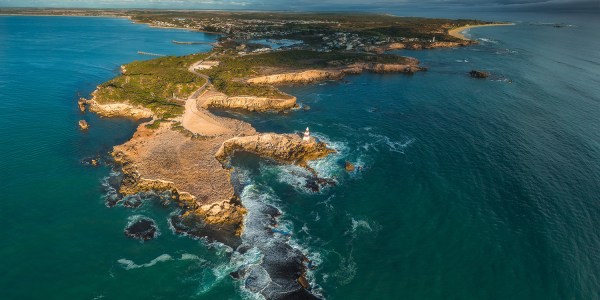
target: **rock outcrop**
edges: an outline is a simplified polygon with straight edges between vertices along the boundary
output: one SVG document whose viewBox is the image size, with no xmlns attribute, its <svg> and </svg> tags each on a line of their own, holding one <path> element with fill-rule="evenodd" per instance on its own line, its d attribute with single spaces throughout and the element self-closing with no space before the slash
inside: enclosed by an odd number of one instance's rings
<svg viewBox="0 0 600 300">
<path fill-rule="evenodd" d="M 355 170 L 355 166 L 351 163 L 348 161 L 346 161 L 345 164 L 345 170 L 348 172 L 353 172 Z"/>
<path fill-rule="evenodd" d="M 78 101 L 78 106 L 81 112 L 85 112 L 87 101 L 88 100 L 84 98 L 80 98 Z"/>
<path fill-rule="evenodd" d="M 126 117 L 135 119 L 139 119 L 150 118 L 154 115 L 151 110 L 143 107 L 134 106 L 127 103 L 115 103 L 101 104 L 92 99 L 86 101 L 90 111 L 96 113 L 101 116 L 106 117 Z"/>
<path fill-rule="evenodd" d="M 473 70 L 469 72 L 469 75 L 474 78 L 485 78 L 489 77 L 490 74 L 487 72 L 475 70 Z"/>
<path fill-rule="evenodd" d="M 281 162 L 290 163 L 306 167 L 307 161 L 318 159 L 326 156 L 335 151 L 326 147 L 324 143 L 316 141 L 313 137 L 310 141 L 304 141 L 298 135 L 290 134 L 280 134 L 266 133 L 251 136 L 237 137 L 232 138 L 224 142 L 217 152 L 215 156 L 222 164 L 226 165 L 233 154 L 237 151 L 242 151 L 256 154 L 260 156 Z"/>
<path fill-rule="evenodd" d="M 184 210 L 186 215 L 196 215 L 202 217 L 202 221 L 206 224 L 224 223 L 228 224 L 232 235 L 240 233 L 242 229 L 243 217 L 245 210 L 239 203 L 230 180 L 230 170 L 224 169 L 214 155 L 224 141 L 234 136 L 230 135 L 206 138 L 195 138 L 173 129 L 173 122 L 162 122 L 157 129 L 149 129 L 143 124 L 139 126 L 132 139 L 124 144 L 114 147 L 112 154 L 115 162 L 121 166 L 123 177 L 119 190 L 120 195 L 129 195 L 151 191 L 168 192 L 173 200 L 177 202 Z M 235 134 L 255 133 L 254 129 L 247 124 Z"/>
<path fill-rule="evenodd" d="M 389 73 L 393 72 L 406 73 L 412 73 L 425 69 L 418 66 L 418 60 L 414 59 L 410 59 L 408 63 L 404 64 L 363 63 L 357 63 L 342 67 L 336 68 L 317 69 L 303 70 L 292 72 L 262 76 L 247 79 L 247 82 L 253 84 L 278 84 L 287 83 L 302 84 L 326 80 L 338 80 L 347 75 L 355 74 L 359 74 L 366 71 L 377 73 Z"/>
<path fill-rule="evenodd" d="M 462 41 L 458 42 L 434 42 L 428 43 L 423 46 L 424 49 L 445 48 L 452 48 L 466 46 L 467 46 L 476 42 L 473 41 Z"/>
<path fill-rule="evenodd" d="M 124 231 L 125 235 L 128 237 L 145 241 L 152 239 L 156 237 L 158 233 L 158 229 L 154 221 L 150 219 L 143 218 L 132 223 L 128 225 L 128 226 Z"/>
<path fill-rule="evenodd" d="M 416 50 L 428 49 L 443 48 L 454 48 L 458 47 L 467 46 L 471 44 L 476 43 L 476 41 L 466 40 L 456 42 L 452 41 L 452 42 L 443 41 L 431 42 L 396 42 L 392 43 L 373 49 L 373 52 L 380 54 L 389 51 L 399 50 L 403 49 Z"/>
<path fill-rule="evenodd" d="M 89 124 L 84 120 L 80 120 L 78 123 L 79 126 L 81 130 L 87 130 L 89 128 Z"/>
<path fill-rule="evenodd" d="M 282 111 L 291 109 L 296 107 L 296 97 L 290 96 L 287 98 L 271 98 L 251 96 L 228 96 L 222 93 L 214 91 L 209 91 L 201 96 L 202 100 L 198 102 L 200 108 L 207 109 L 213 108 L 232 109 L 240 109 L 250 111 L 256 111 L 260 112 L 269 111 Z"/>
</svg>

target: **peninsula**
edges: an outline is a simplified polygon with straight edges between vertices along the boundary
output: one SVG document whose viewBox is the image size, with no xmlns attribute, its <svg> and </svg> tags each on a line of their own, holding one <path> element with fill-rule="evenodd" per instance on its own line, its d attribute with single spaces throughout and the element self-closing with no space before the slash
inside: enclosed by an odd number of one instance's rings
<svg viewBox="0 0 600 300">
<path fill-rule="evenodd" d="M 386 53 L 390 50 L 405 49 L 424 49 L 466 46 L 476 42 L 457 37 L 452 30 L 471 24 L 490 24 L 483 21 L 411 18 L 363 14 L 346 15 L 342 14 L 176 11 L 110 10 L 52 10 L 2 9 L 2 14 L 112 16 L 127 17 L 136 22 L 157 26 L 220 33 L 221 37 L 210 52 L 177 57 L 167 56 L 145 61 L 136 61 L 122 66 L 120 75 L 98 86 L 89 99 L 80 99 L 79 104 L 82 111 L 88 110 L 105 117 L 127 117 L 141 121 L 130 141 L 114 147 L 110 155 L 124 176 L 118 190 L 122 197 L 150 191 L 162 193 L 181 206 L 181 213 L 171 218 L 171 224 L 176 231 L 223 242 L 235 249 L 242 246 L 240 236 L 243 232 L 246 211 L 231 181 L 232 168 L 231 159 L 238 152 L 247 152 L 278 163 L 293 164 L 306 168 L 312 176 L 307 183 L 313 191 L 334 182 L 322 177 L 309 167 L 309 161 L 321 159 L 335 152 L 324 143 L 312 137 L 304 140 L 301 133 L 259 133 L 246 121 L 215 115 L 212 110 L 217 109 L 263 112 L 281 112 L 298 108 L 296 98 L 280 90 L 278 86 L 284 84 L 305 84 L 326 80 L 335 80 L 362 72 L 411 74 L 425 70 L 417 59 Z M 287 244 L 278 249 L 292 258 L 291 262 L 266 256 L 262 263 L 274 282 L 270 288 L 257 290 L 268 299 L 301 298 L 316 298 L 306 277 L 305 257 Z"/>
</svg>

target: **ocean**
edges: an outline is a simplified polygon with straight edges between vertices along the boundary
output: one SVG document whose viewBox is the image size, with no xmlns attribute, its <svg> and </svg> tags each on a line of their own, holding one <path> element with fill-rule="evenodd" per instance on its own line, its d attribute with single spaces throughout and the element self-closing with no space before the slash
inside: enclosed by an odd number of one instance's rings
<svg viewBox="0 0 600 300">
<path fill-rule="evenodd" d="M 254 299 L 259 297 L 228 274 L 240 268 L 254 265 L 270 252 L 259 243 L 284 242 L 300 250 L 311 260 L 309 277 L 317 293 L 328 299 L 600 299 L 600 89 L 600 24 L 593 16 L 533 15 L 504 15 L 501 20 L 517 22 L 515 26 L 476 28 L 466 34 L 481 44 L 467 48 L 396 52 L 417 58 L 430 70 L 413 74 L 363 74 L 338 81 L 282 88 L 309 110 L 296 110 L 286 114 L 220 113 L 249 121 L 258 131 L 297 132 L 308 126 L 315 136 L 335 147 L 337 154 L 311 164 L 320 175 L 338 182 L 317 194 L 304 188 L 304 169 L 276 164 L 243 154 L 236 158 L 234 179 L 248 212 L 246 239 L 255 247 L 242 255 L 225 246 L 173 233 L 167 220 L 177 210 L 147 198 L 139 209 L 104 205 L 114 171 L 108 166 L 93 168 L 82 163 L 131 138 L 137 124 L 127 119 L 104 119 L 77 111 L 78 96 L 87 96 L 99 84 L 118 74 L 120 64 L 153 57 L 138 55 L 137 50 L 174 56 L 209 50 L 209 45 L 176 45 L 171 40 L 215 41 L 219 36 L 181 30 L 152 28 L 117 18 L 39 17 L 0 16 L 0 171 L 0 299 Z M 143 244 L 122 234 L 127 224 L 143 216 L 156 220 L 161 235 Z M 276 206 L 282 214 L 274 236 L 261 236 L 261 207 Z M 490 71 L 490 78 L 483 80 L 468 77 L 471 69 Z M 87 119 L 90 130 L 82 133 L 76 124 L 79 119 Z M 344 170 L 346 160 L 362 168 L 350 174 Z M 569 26 L 553 27 L 558 22 Z"/>
</svg>

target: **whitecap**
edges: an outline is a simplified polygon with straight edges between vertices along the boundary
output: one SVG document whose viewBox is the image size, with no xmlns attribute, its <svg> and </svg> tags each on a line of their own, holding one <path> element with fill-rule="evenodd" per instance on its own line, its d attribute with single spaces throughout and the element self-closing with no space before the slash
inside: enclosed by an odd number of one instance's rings
<svg viewBox="0 0 600 300">
<path fill-rule="evenodd" d="M 357 231 L 361 231 L 372 232 L 373 230 L 370 224 L 366 220 L 351 218 L 351 227 L 344 233 L 347 234 L 352 233 L 356 233 Z"/>
<path fill-rule="evenodd" d="M 139 265 L 134 263 L 134 261 L 123 258 L 120 259 L 116 262 L 118 262 L 127 270 L 135 269 L 140 268 L 151 267 L 155 265 L 160 262 L 164 262 L 169 261 L 174 259 L 170 255 L 166 254 L 162 254 L 149 262 L 144 264 Z"/>
<path fill-rule="evenodd" d="M 180 256 L 182 257 L 178 260 L 188 260 L 201 261 L 205 261 L 198 256 L 193 254 L 185 253 L 184 253 Z"/>
<path fill-rule="evenodd" d="M 396 141 L 391 139 L 387 136 L 378 134 L 370 133 L 369 132 L 369 136 L 375 138 L 375 143 L 378 144 L 383 144 L 387 146 L 388 150 L 393 152 L 404 153 L 404 150 L 416 140 L 412 139 L 407 139 L 403 141 Z"/>
<path fill-rule="evenodd" d="M 304 224 L 301 228 L 300 232 L 305 232 L 303 233 L 309 234 L 309 229 L 307 225 L 308 224 Z"/>
<path fill-rule="evenodd" d="M 255 246 L 243 254 L 235 251 L 231 253 L 231 257 L 228 262 L 212 268 L 209 278 L 204 280 L 196 292 L 197 295 L 203 294 L 209 291 L 233 272 L 243 267 L 247 266 L 258 265 L 262 260 L 262 254 Z"/>
<path fill-rule="evenodd" d="M 331 202 L 335 197 L 335 195 L 332 195 L 323 201 L 317 202 L 317 205 L 321 205 L 325 206 L 325 208 L 329 211 L 333 211 L 333 207 L 334 208 Z"/>
<path fill-rule="evenodd" d="M 479 38 L 479 40 L 484 42 L 487 43 L 497 44 L 498 42 L 495 40 L 487 38 Z"/>
</svg>

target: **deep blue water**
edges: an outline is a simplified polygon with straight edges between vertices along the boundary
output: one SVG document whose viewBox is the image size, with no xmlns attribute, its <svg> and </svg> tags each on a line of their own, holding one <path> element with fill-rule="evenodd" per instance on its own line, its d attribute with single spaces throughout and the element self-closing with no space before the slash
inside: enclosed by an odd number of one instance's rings
<svg viewBox="0 0 600 300">
<path fill-rule="evenodd" d="M 472 29 L 469 34 L 481 43 L 469 48 L 398 52 L 418 58 L 430 70 L 410 76 L 394 74 L 350 76 L 344 81 L 284 88 L 311 109 L 284 114 L 232 114 L 249 121 L 260 131 L 295 132 L 309 125 L 314 134 L 337 148 L 339 153 L 313 165 L 322 176 L 336 179 L 338 184 L 316 195 L 302 188 L 302 169 L 249 159 L 240 161 L 236 171 L 246 186 L 241 196 L 253 221 L 252 208 L 264 202 L 277 206 L 282 212 L 279 229 L 292 234 L 286 240 L 306 253 L 317 267 L 309 274 L 318 291 L 329 299 L 600 299 L 600 125 L 600 23 L 589 16 L 506 15 L 501 20 L 519 21 L 516 26 Z M 172 210 L 149 200 L 137 210 L 104 207 L 102 181 L 111 173 L 107 167 L 95 169 L 81 165 L 81 159 L 106 151 L 131 137 L 135 124 L 125 120 L 104 120 L 85 115 L 92 125 L 88 133 L 78 131 L 77 94 L 87 95 L 98 84 L 116 75 L 119 64 L 146 58 L 136 54 L 137 50 L 175 55 L 208 50 L 202 46 L 174 45 L 169 40 L 212 40 L 215 36 L 129 24 L 129 20 L 96 18 L 0 17 L 0 154 L 0 186 L 3 197 L 0 203 L 0 287 L 4 299 L 45 298 L 124 299 L 128 298 L 233 299 L 253 296 L 227 275 L 240 265 L 255 263 L 265 254 L 251 251 L 245 256 L 230 254 L 226 248 L 172 234 L 165 219 Z M 129 220 L 141 214 L 157 220 L 162 235 L 144 244 L 126 238 L 121 232 Z M 492 72 L 489 80 L 471 79 L 466 73 L 474 68 Z M 346 160 L 364 168 L 350 175 L 342 169 Z M 575 26 L 556 28 L 539 22 L 566 22 Z"/>
</svg>

